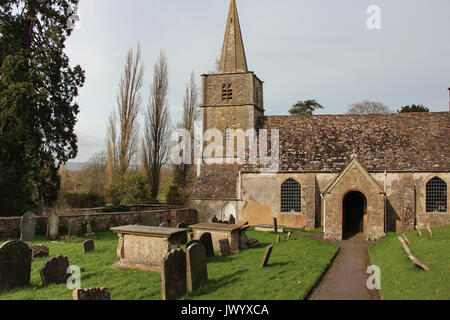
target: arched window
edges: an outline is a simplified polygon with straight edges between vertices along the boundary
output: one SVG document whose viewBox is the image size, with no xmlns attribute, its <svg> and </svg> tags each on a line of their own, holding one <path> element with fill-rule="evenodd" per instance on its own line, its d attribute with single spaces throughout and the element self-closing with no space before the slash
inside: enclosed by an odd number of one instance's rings
<svg viewBox="0 0 450 320">
<path fill-rule="evenodd" d="M 429 181 L 426 185 L 426 213 L 447 213 L 447 185 L 441 178 L 435 177 Z"/>
<path fill-rule="evenodd" d="M 301 213 L 301 185 L 295 180 L 290 178 L 283 183 L 281 187 L 281 213 Z"/>
</svg>

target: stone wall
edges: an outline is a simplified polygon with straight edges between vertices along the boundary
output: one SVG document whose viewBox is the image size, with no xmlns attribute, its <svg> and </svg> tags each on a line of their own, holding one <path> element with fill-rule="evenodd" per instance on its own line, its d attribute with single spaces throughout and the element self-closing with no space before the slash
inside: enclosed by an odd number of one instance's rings
<svg viewBox="0 0 450 320">
<path fill-rule="evenodd" d="M 140 224 L 150 226 L 158 226 L 164 222 L 168 222 L 170 227 L 176 227 L 177 223 L 194 224 L 198 222 L 197 210 L 182 207 L 177 209 L 125 212 L 119 213 L 95 213 L 68 215 L 59 215 L 59 230 L 60 234 L 67 234 L 68 228 L 68 222 L 71 220 L 77 220 L 81 231 L 82 223 L 88 215 L 92 220 L 92 226 L 94 230 L 108 230 L 112 227 L 124 225 L 129 225 Z M 21 217 L 8 217 L 6 218 L 0 218 L 0 237 L 20 237 L 20 221 Z M 46 235 L 47 231 L 47 216 L 39 216 L 37 219 L 36 233 L 39 235 Z"/>
</svg>

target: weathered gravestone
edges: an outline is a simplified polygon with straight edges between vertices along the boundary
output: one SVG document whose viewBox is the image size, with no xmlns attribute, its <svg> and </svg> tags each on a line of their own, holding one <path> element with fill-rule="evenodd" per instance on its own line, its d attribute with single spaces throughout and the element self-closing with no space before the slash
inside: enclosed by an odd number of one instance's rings
<svg viewBox="0 0 450 320">
<path fill-rule="evenodd" d="M 83 252 L 86 253 L 84 254 L 89 253 L 95 250 L 95 245 L 94 240 L 88 240 L 84 242 L 83 243 Z"/>
<path fill-rule="evenodd" d="M 211 233 L 204 233 L 200 238 L 200 242 L 202 242 L 206 249 L 206 254 L 207 258 L 214 256 L 214 250 Z"/>
<path fill-rule="evenodd" d="M 85 217 L 86 232 L 85 237 L 88 238 L 93 239 L 97 239 L 96 233 L 92 232 L 92 225 L 91 227 L 92 220 L 89 215 Z"/>
<path fill-rule="evenodd" d="M 201 244 L 203 243 L 198 240 L 192 240 L 188 242 L 187 241 L 186 246 L 187 248 L 192 245 L 195 244 Z"/>
<path fill-rule="evenodd" d="M 183 244 L 187 244 L 185 243 L 189 240 L 187 240 L 187 233 L 184 233 L 180 238 L 180 243 Z M 188 226 L 184 223 L 178 223 L 177 226 L 178 229 L 186 229 L 187 227 Z"/>
<path fill-rule="evenodd" d="M 90 300 L 94 301 L 95 300 L 99 301 L 102 300 L 111 300 L 110 293 L 108 289 L 109 288 L 91 288 L 87 289 L 75 289 L 72 293 L 73 300 L 87 301 Z"/>
<path fill-rule="evenodd" d="M 48 217 L 48 235 L 50 239 L 52 241 L 57 239 L 59 230 L 59 217 L 56 215 L 52 215 Z"/>
<path fill-rule="evenodd" d="M 218 223 L 219 221 L 217 217 L 213 217 L 211 220 L 212 223 Z"/>
<path fill-rule="evenodd" d="M 73 219 L 68 221 L 68 235 L 71 236 L 77 236 L 80 232 L 79 228 L 79 224 L 77 220 Z"/>
<path fill-rule="evenodd" d="M 161 290 L 162 300 L 175 300 L 185 295 L 186 293 L 186 255 L 182 249 L 177 249 L 169 252 L 165 258 L 163 262 L 163 269 L 161 273 Z"/>
<path fill-rule="evenodd" d="M 22 216 L 20 224 L 21 228 L 21 241 L 32 241 L 35 239 L 36 229 L 36 224 L 37 220 L 36 216 L 32 213 L 27 213 Z"/>
<path fill-rule="evenodd" d="M 422 233 L 418 227 L 417 225 L 416 227 L 415 227 L 418 232 L 419 236 L 422 237 Z"/>
<path fill-rule="evenodd" d="M 280 243 L 281 238 L 279 234 L 276 239 L 276 242 L 279 243 Z"/>
<path fill-rule="evenodd" d="M 236 220 L 234 216 L 232 214 L 229 218 L 229 224 L 236 224 Z"/>
<path fill-rule="evenodd" d="M 278 226 L 277 219 L 275 218 L 273 219 L 274 225 L 274 232 L 277 233 L 278 233 Z"/>
<path fill-rule="evenodd" d="M 191 245 L 187 248 L 186 256 L 187 272 L 187 287 L 189 292 L 194 292 L 198 290 L 208 282 L 207 261 L 206 250 L 203 244 L 199 242 Z"/>
<path fill-rule="evenodd" d="M 40 270 L 40 275 L 44 286 L 46 286 L 53 283 L 56 284 L 66 283 L 68 279 L 71 275 L 70 270 L 68 270 L 69 266 L 69 261 L 67 257 L 59 255 L 47 261 L 46 261 Z"/>
<path fill-rule="evenodd" d="M 228 239 L 222 239 L 220 240 L 219 241 L 219 256 L 226 256 L 232 254 L 230 244 Z"/>
<path fill-rule="evenodd" d="M 289 232 L 287 236 L 287 240 L 289 241 L 291 239 L 292 233 L 293 232 Z"/>
<path fill-rule="evenodd" d="M 270 258 L 272 251 L 274 247 L 274 245 L 273 244 L 268 247 L 267 246 L 266 252 L 263 259 L 261 266 L 262 267 L 266 267 Z"/>
<path fill-rule="evenodd" d="M 27 244 L 21 241 L 9 241 L 0 245 L 0 292 L 9 289 L 26 286 L 30 284 L 30 279 L 32 259 L 32 250 Z"/>
<path fill-rule="evenodd" d="M 429 225 L 428 227 L 427 225 L 426 229 L 428 232 L 431 238 L 432 236 L 433 238 L 433 233 Z"/>
<path fill-rule="evenodd" d="M 44 257 L 48 257 L 49 255 L 49 248 L 46 246 L 39 244 L 33 244 L 28 242 L 26 243 L 32 250 L 32 255 L 33 259 L 36 258 Z"/>
</svg>

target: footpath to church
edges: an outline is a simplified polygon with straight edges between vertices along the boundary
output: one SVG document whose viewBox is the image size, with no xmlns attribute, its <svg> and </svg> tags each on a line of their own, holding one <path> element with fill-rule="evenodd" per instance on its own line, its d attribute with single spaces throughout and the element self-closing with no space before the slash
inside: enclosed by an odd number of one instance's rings
<svg viewBox="0 0 450 320">
<path fill-rule="evenodd" d="M 367 269 L 370 265 L 370 260 L 368 252 L 368 243 L 361 239 L 356 238 L 348 241 L 332 242 L 340 246 L 340 250 L 334 261 L 317 286 L 308 297 L 308 300 L 381 300 L 380 295 L 378 290 L 369 290 L 366 283 L 371 274 L 367 274 Z M 311 237 L 318 239 L 317 235 L 311 235 Z M 302 235 L 309 236 L 303 233 Z"/>
</svg>

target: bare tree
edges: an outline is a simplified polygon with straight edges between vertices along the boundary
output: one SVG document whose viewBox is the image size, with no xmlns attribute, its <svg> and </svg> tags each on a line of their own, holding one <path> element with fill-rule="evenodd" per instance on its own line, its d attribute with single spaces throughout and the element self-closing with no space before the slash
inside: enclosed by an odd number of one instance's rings
<svg viewBox="0 0 450 320">
<path fill-rule="evenodd" d="M 120 81 L 119 88 L 119 92 L 117 96 L 117 107 L 111 114 L 108 125 L 107 140 L 108 167 L 110 172 L 113 176 L 118 175 L 123 175 L 129 168 L 137 153 L 139 134 L 139 126 L 137 118 L 142 104 L 142 98 L 140 93 L 143 84 L 144 70 L 143 64 L 141 60 L 141 48 L 139 43 L 135 52 L 132 47 L 128 52 L 123 74 Z"/>
<path fill-rule="evenodd" d="M 167 97 L 169 90 L 169 83 L 167 59 L 165 54 L 162 50 L 154 68 L 153 82 L 150 87 L 150 97 L 145 114 L 145 133 L 142 142 L 142 166 L 152 187 L 152 201 L 156 201 L 158 194 L 161 168 L 167 161 L 169 153 L 170 123 L 169 110 Z"/>
<path fill-rule="evenodd" d="M 194 138 L 195 121 L 197 121 L 199 117 L 198 102 L 199 95 L 199 91 L 195 79 L 195 74 L 193 71 L 186 89 L 183 105 L 183 119 L 181 125 L 183 129 L 190 133 L 190 144 L 191 146 L 190 153 L 191 151 L 190 158 L 192 162 L 194 155 Z"/>
<path fill-rule="evenodd" d="M 390 109 L 385 105 L 379 102 L 372 102 L 367 100 L 363 100 L 363 101 L 349 106 L 348 113 L 349 114 L 361 115 L 376 114 L 387 114 L 391 113 Z"/>
</svg>

